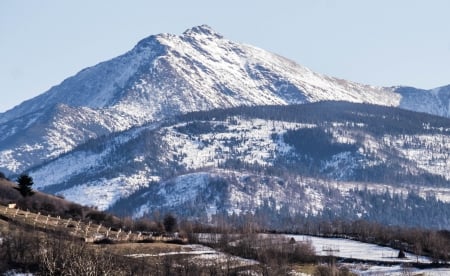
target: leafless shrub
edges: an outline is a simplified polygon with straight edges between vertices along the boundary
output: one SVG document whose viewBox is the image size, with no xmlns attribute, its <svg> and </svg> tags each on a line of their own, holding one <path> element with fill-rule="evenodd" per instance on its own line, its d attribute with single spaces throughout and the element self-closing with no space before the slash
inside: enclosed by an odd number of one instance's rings
<svg viewBox="0 0 450 276">
<path fill-rule="evenodd" d="M 75 238 L 70 238 L 64 234 L 58 235 L 12 228 L 5 233 L 0 234 L 3 238 L 0 247 L 0 272 L 4 272 L 8 269 L 19 269 L 23 272 L 32 272 L 42 275 L 131 275 L 132 266 L 124 262 L 123 259 L 101 250 L 96 250 L 85 243 Z"/>
<path fill-rule="evenodd" d="M 134 231 L 138 231 L 142 232 L 146 231 L 151 232 L 158 231 L 160 230 L 156 222 L 146 218 L 142 218 L 135 221 L 134 222 L 134 228 L 133 226 Z"/>
<path fill-rule="evenodd" d="M 321 265 L 317 266 L 314 272 L 313 276 L 351 276 L 355 275 L 348 268 L 344 267 L 342 267 L 338 268 L 336 265 L 332 264 L 327 264 L 329 265 Z"/>
<path fill-rule="evenodd" d="M 126 273 L 117 263 L 113 255 L 102 252 L 97 252 L 90 248 L 84 243 L 76 241 L 68 241 L 52 237 L 44 240 L 41 244 L 39 257 L 39 263 L 41 271 L 46 275 L 122 275 L 126 275 Z"/>
<path fill-rule="evenodd" d="M 23 230 L 15 227 L 9 224 L 9 228 L 7 232 L 1 234 L 2 238 L 2 242 L 0 245 L 0 260 L 1 266 L 7 268 L 14 267 L 18 267 L 26 271 L 28 270 L 32 270 L 36 265 L 38 257 L 38 254 L 36 250 L 39 246 L 40 241 L 36 233 L 30 233 Z"/>
</svg>

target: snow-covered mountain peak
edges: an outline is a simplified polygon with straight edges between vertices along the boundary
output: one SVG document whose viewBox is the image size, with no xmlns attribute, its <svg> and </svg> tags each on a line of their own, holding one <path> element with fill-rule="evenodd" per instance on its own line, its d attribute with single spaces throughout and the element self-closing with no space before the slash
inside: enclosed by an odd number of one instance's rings
<svg viewBox="0 0 450 276">
<path fill-rule="evenodd" d="M 147 49 L 151 49 L 153 50 L 158 49 L 160 50 L 164 48 L 164 44 L 163 46 L 158 39 L 162 34 L 158 35 L 151 35 L 139 41 L 136 45 L 131 52 L 137 53 L 138 54 L 142 53 L 145 54 L 144 50 L 145 51 Z"/>
<path fill-rule="evenodd" d="M 0 115 L 0 130 L 10 134 L 0 137 L 0 157 L 24 165 L 23 159 L 32 160 L 26 164 L 35 165 L 60 152 L 66 152 L 89 139 L 180 114 L 195 111 L 242 106 L 271 105 L 284 105 L 332 100 L 393 106 L 445 116 L 450 116 L 449 98 L 450 90 L 444 87 L 435 93 L 425 92 L 412 89 L 374 87 L 318 74 L 288 59 L 256 47 L 231 41 L 223 37 L 206 24 L 186 30 L 182 35 L 164 34 L 153 35 L 139 41 L 135 47 L 124 54 L 80 71 L 39 96 L 29 100 Z M 52 132 L 51 140 L 43 142 L 53 146 L 51 150 L 42 146 L 42 137 L 31 137 L 33 127 Z M 36 155 L 23 157 L 33 151 L 21 152 L 23 144 L 38 145 L 41 152 Z M 26 169 L 27 165 L 13 167 L 15 171 Z M 65 137 L 68 129 L 77 137 Z M 43 121 L 29 120 L 37 117 L 47 119 Z M 16 157 L 9 158 L 11 149 Z M 7 145 L 4 141 L 17 141 Z M 16 137 L 28 137 L 23 140 Z"/>
<path fill-rule="evenodd" d="M 224 37 L 209 26 L 205 24 L 202 25 L 193 27 L 183 32 L 183 36 L 187 37 L 202 38 L 200 37 L 218 38 L 222 38 Z"/>
<path fill-rule="evenodd" d="M 174 114 L 220 107 L 230 107 L 239 105 L 284 104 L 311 102 L 326 100 L 341 100 L 355 102 L 364 102 L 397 107 L 400 103 L 400 95 L 390 88 L 371 87 L 318 74 L 290 60 L 256 47 L 227 40 L 206 24 L 187 29 L 182 35 L 166 34 L 153 35 L 139 41 L 132 50 L 118 57 L 83 70 L 41 95 L 24 103 L 9 111 L 0 115 L 0 123 L 37 111 L 47 106 L 61 103 L 75 107 L 87 107 L 96 109 L 113 108 L 132 117 L 133 121 L 141 123 L 162 115 Z"/>
</svg>

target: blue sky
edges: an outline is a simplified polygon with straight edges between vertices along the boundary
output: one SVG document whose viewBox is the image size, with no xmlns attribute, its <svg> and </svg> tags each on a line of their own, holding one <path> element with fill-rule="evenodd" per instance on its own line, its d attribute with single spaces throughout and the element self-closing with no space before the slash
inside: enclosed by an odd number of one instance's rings
<svg viewBox="0 0 450 276">
<path fill-rule="evenodd" d="M 229 39 L 254 45 L 287 57 L 317 72 L 358 82 L 382 86 L 405 85 L 427 88 L 450 85 L 450 0 L 382 0 L 374 1 L 352 0 L 311 0 L 245 1 L 241 0 L 215 1 L 198 0 L 190 1 L 169 1 L 61 0 L 1 0 L 0 5 L 0 91 L 2 98 L 0 102 L 0 113 L 24 101 L 46 91 L 84 68 L 112 58 L 129 50 L 141 39 L 153 34 L 164 33 L 180 34 L 192 26 L 207 24 Z"/>
</svg>

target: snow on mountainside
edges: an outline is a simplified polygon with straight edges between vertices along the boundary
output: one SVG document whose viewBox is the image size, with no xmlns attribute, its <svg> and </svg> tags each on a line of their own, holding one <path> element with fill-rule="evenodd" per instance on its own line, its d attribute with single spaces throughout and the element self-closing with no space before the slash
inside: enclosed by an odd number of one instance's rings
<svg viewBox="0 0 450 276">
<path fill-rule="evenodd" d="M 433 92 L 422 91 L 418 102 L 415 95 L 399 88 L 383 88 L 359 84 L 318 74 L 285 58 L 252 46 L 233 42 L 224 38 L 205 24 L 188 30 L 181 35 L 161 34 L 142 39 L 131 51 L 113 59 L 85 69 L 42 94 L 0 115 L 0 129 L 4 135 L 0 139 L 0 169 L 10 173 L 17 173 L 44 162 L 72 149 L 90 139 L 120 131 L 149 122 L 187 112 L 245 105 L 262 105 L 302 103 L 326 100 L 340 100 L 396 106 L 448 116 L 448 102 L 449 88 Z M 430 105 L 423 106 L 424 101 Z"/>
<path fill-rule="evenodd" d="M 12 120 L 0 125 L 0 131 L 7 134 L 0 137 L 0 168 L 13 172 L 18 172 L 47 160 L 53 159 L 63 153 L 68 152 L 78 145 L 90 139 L 96 138 L 102 135 L 107 135 L 113 132 L 130 128 L 137 122 L 126 118 L 120 113 L 109 110 L 97 110 L 84 107 L 72 107 L 65 105 L 58 105 Z"/>
<path fill-rule="evenodd" d="M 0 122 L 4 122 L 55 104 L 64 104 L 74 107 L 105 108 L 114 107 L 138 118 L 154 115 L 166 108 L 178 107 L 175 111 L 188 111 L 218 107 L 242 105 L 283 104 L 324 100 L 342 100 L 390 105 L 398 105 L 400 97 L 393 94 L 390 89 L 371 87 L 324 76 L 313 72 L 289 60 L 258 48 L 233 42 L 225 39 L 207 26 L 203 25 L 188 30 L 180 36 L 164 34 L 149 37 L 141 41 L 129 52 L 111 60 L 83 70 L 76 75 L 67 79 L 40 96 L 28 101 L 1 115 Z M 198 108 L 190 108 L 191 104 Z M 156 106 L 147 106 L 152 103 Z"/>
<path fill-rule="evenodd" d="M 440 87 L 430 90 L 426 90 L 409 87 L 399 87 L 395 88 L 395 92 L 401 95 L 400 107 L 411 110 L 433 114 L 446 117 L 450 117 L 450 85 L 446 86 Z"/>
<path fill-rule="evenodd" d="M 265 212 L 279 218 L 279 213 L 304 216 L 345 215 L 349 218 L 380 219 L 379 200 L 392 204 L 389 210 L 394 210 L 402 223 L 428 223 L 436 227 L 448 227 L 450 223 L 445 216 L 450 204 L 450 183 L 448 150 L 450 146 L 450 119 L 386 107 L 336 102 L 322 102 L 302 105 L 245 107 L 187 114 L 156 124 L 146 125 L 107 137 L 94 140 L 59 158 L 31 170 L 37 189 L 62 195 L 71 200 L 128 215 L 140 216 L 146 213 L 172 211 L 185 217 L 210 218 L 217 214 L 243 214 L 247 212 Z M 409 212 L 428 212 L 433 208 L 443 208 L 443 213 L 433 211 L 428 220 L 413 221 Z M 399 223 L 389 216 L 385 223 Z"/>
</svg>

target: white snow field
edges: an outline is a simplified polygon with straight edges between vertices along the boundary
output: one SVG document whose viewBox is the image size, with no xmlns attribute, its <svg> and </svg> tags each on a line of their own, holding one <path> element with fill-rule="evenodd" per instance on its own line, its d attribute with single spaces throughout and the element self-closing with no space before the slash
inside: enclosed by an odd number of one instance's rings
<svg viewBox="0 0 450 276">
<path fill-rule="evenodd" d="M 289 238 L 293 238 L 297 241 L 301 242 L 308 241 L 312 243 L 316 250 L 316 254 L 320 256 L 333 256 L 341 258 L 357 259 L 362 261 L 358 263 L 345 263 L 345 259 L 341 264 L 349 268 L 358 275 L 411 275 L 434 276 L 446 276 L 450 275 L 450 268 L 441 268 L 419 269 L 409 266 L 408 263 L 414 263 L 418 262 L 428 264 L 432 261 L 427 257 L 406 253 L 406 258 L 401 259 L 397 258 L 399 250 L 388 247 L 346 239 L 338 238 L 327 238 L 302 235 L 285 235 Z M 393 265 L 383 265 L 364 264 L 364 261 L 377 261 L 385 263 L 393 262 Z"/>
<path fill-rule="evenodd" d="M 429 258 L 406 253 L 406 258 L 397 258 L 399 250 L 388 247 L 341 238 L 326 238 L 303 235 L 285 235 L 289 238 L 293 238 L 297 241 L 310 241 L 316 250 L 316 254 L 320 256 L 333 256 L 343 258 L 366 260 L 371 261 L 394 262 L 403 262 L 408 263 L 408 262 L 431 263 Z"/>
</svg>

